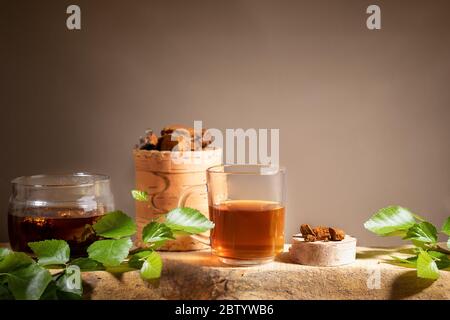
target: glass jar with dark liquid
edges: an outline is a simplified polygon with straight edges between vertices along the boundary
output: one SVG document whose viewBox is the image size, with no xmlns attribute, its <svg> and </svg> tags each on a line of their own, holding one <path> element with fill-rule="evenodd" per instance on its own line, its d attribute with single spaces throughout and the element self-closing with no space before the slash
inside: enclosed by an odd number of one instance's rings
<svg viewBox="0 0 450 320">
<path fill-rule="evenodd" d="M 72 256 L 84 255 L 88 246 L 97 239 L 91 225 L 101 218 L 107 212 L 114 210 L 114 202 L 110 187 L 110 180 L 108 176 L 95 174 L 76 173 L 74 174 L 26 176 L 17 178 L 12 181 L 12 192 L 8 214 L 8 230 L 11 249 L 18 251 L 31 252 L 27 242 L 39 241 L 50 239 L 57 239 L 66 240 L 70 247 Z"/>
</svg>

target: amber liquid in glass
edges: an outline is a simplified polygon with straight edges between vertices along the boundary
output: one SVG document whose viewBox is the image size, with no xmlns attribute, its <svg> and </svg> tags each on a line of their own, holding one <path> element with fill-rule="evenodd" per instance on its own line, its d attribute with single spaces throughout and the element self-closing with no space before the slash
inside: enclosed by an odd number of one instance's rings
<svg viewBox="0 0 450 320">
<path fill-rule="evenodd" d="M 8 229 L 11 248 L 16 251 L 32 252 L 27 243 L 41 240 L 55 239 L 66 240 L 70 247 L 72 256 L 76 256 L 85 255 L 87 247 L 92 243 L 98 239 L 91 225 L 101 218 L 97 211 L 86 212 L 80 208 L 72 209 L 56 209 L 47 208 L 38 210 L 40 212 L 24 212 L 19 215 L 8 214 Z"/>
<path fill-rule="evenodd" d="M 285 208 L 278 203 L 274 202 L 251 200 L 235 200 L 223 202 L 218 206 L 209 206 L 210 216 L 215 225 L 214 229 L 211 232 L 211 245 L 215 254 L 223 258 L 247 260 L 254 260 L 271 258 L 283 250 L 284 242 L 284 222 Z"/>
</svg>

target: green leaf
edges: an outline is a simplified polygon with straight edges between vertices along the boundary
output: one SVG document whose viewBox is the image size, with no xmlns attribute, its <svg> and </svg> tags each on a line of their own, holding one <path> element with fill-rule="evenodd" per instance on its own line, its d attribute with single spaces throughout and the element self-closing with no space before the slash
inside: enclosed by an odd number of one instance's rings
<svg viewBox="0 0 450 320">
<path fill-rule="evenodd" d="M 57 291 L 57 295 L 59 299 L 71 300 L 75 299 L 76 300 L 81 299 L 83 291 L 82 285 L 81 272 L 80 268 L 74 265 L 70 265 L 72 266 L 67 267 L 63 274 L 56 280 Z"/>
<path fill-rule="evenodd" d="M 6 248 L 0 248 L 0 259 L 1 261 L 4 257 L 12 252 L 10 249 Z"/>
<path fill-rule="evenodd" d="M 391 256 L 393 259 L 400 263 L 406 264 L 410 266 L 416 267 L 417 261 L 417 256 L 415 256 L 407 258 L 406 259 L 394 256 Z"/>
<path fill-rule="evenodd" d="M 450 267 L 450 259 L 448 255 L 444 253 L 430 250 L 428 253 L 433 259 L 435 261 L 438 268 L 439 269 L 446 269 Z"/>
<path fill-rule="evenodd" d="M 4 254 L 0 261 L 0 273 L 10 272 L 23 267 L 34 263 L 34 260 L 31 258 L 26 254 L 22 252 L 14 252 L 9 250 L 9 252 L 4 251 L 3 254 Z"/>
<path fill-rule="evenodd" d="M 142 278 L 148 280 L 156 279 L 160 277 L 162 269 L 162 260 L 160 256 L 157 252 L 153 251 L 145 260 L 142 266 L 140 273 Z"/>
<path fill-rule="evenodd" d="M 437 231 L 435 227 L 430 223 L 425 221 L 420 223 L 415 224 L 410 228 L 407 231 L 407 233 L 404 239 L 409 239 L 414 240 L 425 243 L 436 243 L 437 241 Z"/>
<path fill-rule="evenodd" d="M 416 222 L 412 213 L 408 209 L 398 206 L 390 206 L 380 210 L 372 216 L 369 220 L 364 223 L 364 227 L 368 230 L 378 235 L 384 236 L 399 235 L 404 235 L 407 229 L 413 226 Z"/>
<path fill-rule="evenodd" d="M 442 227 L 442 232 L 445 233 L 445 234 L 450 236 L 450 218 L 449 216 Z"/>
<path fill-rule="evenodd" d="M 48 265 L 57 265 L 64 264 L 69 261 L 70 255 L 70 250 L 69 246 L 66 241 L 62 240 L 45 240 L 43 241 L 33 242 L 29 242 L 28 245 L 36 255 L 38 259 L 38 263 L 43 266 Z"/>
<path fill-rule="evenodd" d="M 450 250 L 450 236 L 447 242 L 447 246 Z"/>
<path fill-rule="evenodd" d="M 94 224 L 93 227 L 97 235 L 104 236 L 102 237 L 117 239 L 133 235 L 136 231 L 136 225 L 132 218 L 127 215 L 121 211 L 114 211 L 107 214 Z"/>
<path fill-rule="evenodd" d="M 412 244 L 416 247 L 418 247 L 415 249 L 419 249 L 420 248 L 426 250 L 428 249 L 428 243 L 427 243 L 413 239 L 411 239 Z"/>
<path fill-rule="evenodd" d="M 48 284 L 52 281 L 52 277 L 48 270 L 43 267 L 39 265 L 34 263 L 26 267 L 19 269 L 8 274 L 8 287 L 11 292 L 17 300 L 38 300 L 41 296 L 45 290 Z"/>
<path fill-rule="evenodd" d="M 108 267 L 111 266 L 118 266 L 128 255 L 130 249 L 132 245 L 132 242 L 130 238 L 122 238 L 124 239 L 110 240 L 100 240 L 95 242 L 88 247 L 87 251 L 90 258 L 99 262 Z"/>
<path fill-rule="evenodd" d="M 102 264 L 97 261 L 94 260 L 86 257 L 83 257 L 72 260 L 70 264 L 78 266 L 82 271 L 93 271 L 104 270 L 105 268 Z"/>
<path fill-rule="evenodd" d="M 144 191 L 136 190 L 132 190 L 131 193 L 133 198 L 138 201 L 145 202 L 149 201 L 148 193 Z"/>
<path fill-rule="evenodd" d="M 176 208 L 172 210 L 167 214 L 165 223 L 172 231 L 177 232 L 182 232 L 192 234 L 196 234 L 204 232 L 213 228 L 215 224 L 209 220 L 199 211 L 195 209 L 186 207 L 184 208 Z"/>
<path fill-rule="evenodd" d="M 153 222 L 148 223 L 143 229 L 142 234 L 142 238 L 144 242 L 150 243 L 168 240 L 170 239 L 174 239 L 173 235 L 172 230 L 163 223 Z"/>
<path fill-rule="evenodd" d="M 419 222 L 425 221 L 426 220 L 422 217 L 414 213 L 412 213 L 415 219 L 418 220 L 419 220 Z"/>
<path fill-rule="evenodd" d="M 128 263 L 130 267 L 137 269 L 143 268 L 142 267 L 142 266 L 146 258 L 150 256 L 153 252 L 153 250 L 148 250 L 150 251 L 142 251 L 135 254 L 131 257 Z"/>
<path fill-rule="evenodd" d="M 151 243 L 149 247 L 150 249 L 155 250 L 156 250 L 161 247 L 166 243 L 166 240 L 162 241 L 160 241 Z"/>
<path fill-rule="evenodd" d="M 13 300 L 14 298 L 14 297 L 9 290 L 5 284 L 0 284 L 0 300 Z"/>
<path fill-rule="evenodd" d="M 422 278 L 431 279 L 435 280 L 439 278 L 439 273 L 437 265 L 433 258 L 425 251 L 421 250 L 418 257 L 417 262 L 417 273 L 418 277 Z"/>
<path fill-rule="evenodd" d="M 50 282 L 43 293 L 40 298 L 40 300 L 58 300 L 56 283 L 55 282 L 55 278 L 57 279 L 58 277 L 53 276 L 53 281 Z"/>
</svg>

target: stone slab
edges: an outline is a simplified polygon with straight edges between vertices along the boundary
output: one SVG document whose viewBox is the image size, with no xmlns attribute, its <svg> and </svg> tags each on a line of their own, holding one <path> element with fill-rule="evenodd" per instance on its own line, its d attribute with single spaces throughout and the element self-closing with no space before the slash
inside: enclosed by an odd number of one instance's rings
<svg viewBox="0 0 450 320">
<path fill-rule="evenodd" d="M 152 282 L 143 281 L 136 270 L 116 275 L 106 272 L 87 272 L 82 275 L 85 285 L 85 298 L 92 299 L 262 299 L 446 299 L 450 299 L 450 271 L 442 271 L 439 279 L 435 282 L 417 278 L 415 270 L 387 263 L 389 255 L 397 253 L 399 249 L 365 248 L 359 247 L 357 255 L 357 260 L 354 264 L 336 267 L 322 267 L 304 266 L 291 263 L 287 252 L 282 253 L 275 262 L 260 266 L 246 267 L 231 267 L 224 265 L 208 251 L 184 252 L 161 252 L 164 262 L 163 272 L 160 280 Z"/>
<path fill-rule="evenodd" d="M 353 264 L 335 267 L 319 267 L 298 265 L 291 262 L 288 253 L 289 245 L 286 245 L 284 253 L 280 254 L 274 262 L 260 266 L 244 267 L 231 267 L 223 264 L 207 250 L 187 252 L 161 252 L 164 263 L 162 275 L 158 281 L 147 282 L 141 279 L 138 271 L 131 271 L 123 273 L 112 273 L 104 271 L 86 272 L 82 274 L 85 289 L 84 298 L 101 300 L 174 299 L 266 299 L 272 300 L 283 299 L 307 300 L 315 299 L 450 299 L 450 271 L 440 271 L 440 278 L 435 281 L 417 278 L 415 269 L 403 267 L 389 263 L 389 255 L 406 256 L 407 247 L 397 248 L 357 248 L 357 260 Z"/>
</svg>

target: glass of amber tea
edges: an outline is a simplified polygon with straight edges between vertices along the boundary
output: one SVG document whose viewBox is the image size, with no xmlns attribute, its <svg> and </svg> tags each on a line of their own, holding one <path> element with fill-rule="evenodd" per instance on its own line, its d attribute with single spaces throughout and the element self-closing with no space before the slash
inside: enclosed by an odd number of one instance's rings
<svg viewBox="0 0 450 320">
<path fill-rule="evenodd" d="M 114 202 L 110 187 L 110 180 L 108 176 L 96 174 L 80 173 L 72 174 L 24 176 L 12 180 L 12 193 L 10 198 L 8 214 L 8 230 L 11 249 L 18 251 L 31 252 L 27 243 L 50 239 L 59 239 L 68 241 L 71 251 L 71 255 L 76 256 L 85 254 L 88 246 L 97 239 L 91 225 L 107 212 L 114 210 Z"/>
<path fill-rule="evenodd" d="M 259 165 L 220 165 L 212 167 L 207 170 L 207 181 L 209 212 L 209 218 L 216 224 L 211 231 L 209 241 L 214 255 L 218 256 L 223 263 L 235 265 L 251 265 L 260 264 L 272 261 L 277 254 L 283 251 L 284 240 L 285 205 L 286 183 L 286 173 L 284 168 Z M 187 191 L 181 200 L 180 206 L 182 206 L 185 199 L 191 192 Z M 192 236 L 202 242 L 202 236 Z"/>
</svg>

